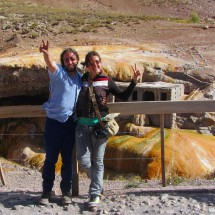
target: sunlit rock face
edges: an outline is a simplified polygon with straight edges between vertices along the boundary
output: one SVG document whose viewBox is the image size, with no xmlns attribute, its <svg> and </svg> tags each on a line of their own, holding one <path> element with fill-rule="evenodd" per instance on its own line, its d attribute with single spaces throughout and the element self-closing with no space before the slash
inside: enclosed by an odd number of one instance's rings
<svg viewBox="0 0 215 215">
<path fill-rule="evenodd" d="M 82 68 L 81 62 L 85 61 L 85 55 L 90 51 L 95 50 L 101 55 L 104 71 L 110 76 L 119 81 L 130 81 L 133 77 L 132 67 L 136 65 L 138 69 L 140 69 L 142 74 L 139 82 L 154 82 L 161 81 L 171 83 L 179 83 L 184 84 L 186 93 L 189 93 L 195 89 L 200 88 L 193 83 L 184 80 L 176 79 L 166 75 L 166 72 L 175 72 L 179 68 L 184 68 L 186 65 L 194 63 L 187 60 L 185 52 L 183 56 L 177 56 L 177 52 L 171 47 L 169 47 L 159 44 L 143 44 L 145 45 L 133 46 L 120 45 L 98 46 L 78 46 L 74 47 L 78 52 L 80 56 L 79 68 Z M 48 91 L 48 78 L 46 66 L 43 58 L 43 54 L 36 50 L 32 50 L 29 52 L 25 52 L 15 53 L 11 52 L 0 55 L 0 80 L 2 80 L 0 86 L 0 98 L 8 96 L 25 94 L 34 95 L 41 95 Z M 59 63 L 60 61 L 60 55 L 64 48 L 50 47 L 50 53 L 53 60 Z M 213 69 L 211 69 L 210 73 L 204 75 L 204 81 L 207 81 L 207 77 L 211 81 Z M 202 72 L 201 70 L 195 70 L 195 77 Z"/>
<path fill-rule="evenodd" d="M 166 49 L 168 47 L 162 47 L 157 44 L 145 44 L 147 45 L 133 46 L 135 47 L 118 45 L 112 46 L 80 46 L 74 47 L 78 52 L 80 56 L 80 62 L 85 60 L 85 55 L 90 51 L 95 50 L 101 55 L 104 68 L 111 76 L 123 81 L 127 81 L 131 80 L 132 76 L 132 70 L 131 66 L 137 65 L 139 69 L 143 71 L 145 67 L 165 70 L 175 70 L 176 67 L 179 67 L 187 63 L 186 61 L 173 56 L 170 54 L 165 54 L 161 52 L 162 49 Z M 30 68 L 33 66 L 45 68 L 45 63 L 43 59 L 43 54 L 36 50 L 32 50 L 31 52 L 27 53 L 11 53 L 5 54 L 1 57 L 0 61 L 0 65 L 11 67 L 15 67 Z M 52 57 L 56 62 L 60 62 L 60 55 L 63 50 L 62 48 L 50 48 L 50 53 Z M 144 80 L 147 78 L 145 76 Z"/>
<path fill-rule="evenodd" d="M 80 62 L 84 60 L 86 53 L 92 50 L 96 50 L 101 56 L 105 72 L 118 81 L 129 81 L 133 78 L 132 67 L 136 65 L 142 72 L 140 82 L 154 82 L 161 81 L 171 83 L 183 83 L 188 93 L 197 87 L 192 83 L 174 79 L 166 75 L 166 71 L 170 71 L 175 72 L 176 68 L 182 67 L 188 63 L 186 56 L 180 58 L 172 54 L 168 47 L 156 44 L 146 44 L 138 46 L 82 46 L 74 47 L 79 52 L 80 58 Z M 143 127 L 149 119 L 143 115 L 133 118 L 121 126 L 121 131 L 128 135 L 113 137 L 109 139 L 106 154 L 105 166 L 116 170 L 130 173 L 133 172 L 140 174 L 143 178 L 158 178 L 161 176 L 160 133 L 159 129 Z M 38 105 L 43 103 L 48 97 L 49 80 L 46 66 L 44 62 L 43 55 L 36 50 L 29 52 L 21 53 L 4 53 L 0 58 L 0 92 L 1 106 L 13 105 L 34 104 Z M 165 143 L 166 173 L 172 176 L 177 175 L 187 177 L 191 177 L 202 176 L 214 170 L 213 152 L 214 137 L 194 133 L 180 130 L 165 130 Z M 43 135 L 45 120 L 44 118 L 32 119 L 1 119 L 0 124 L 0 155 L 6 158 L 41 170 L 45 156 Z M 214 113 L 198 115 L 191 114 L 184 116 L 179 114 L 178 121 L 178 128 L 184 128 L 195 129 L 198 122 L 198 132 L 215 134 L 214 125 Z M 191 93 L 186 99 L 201 99 L 203 98 L 214 99 L 214 85 L 204 91 Z M 50 52 L 53 58 L 56 62 L 60 62 L 59 57 L 63 49 L 50 47 Z M 207 75 L 201 76 L 202 81 L 206 81 L 209 74 L 211 79 L 212 72 Z M 195 71 L 196 78 L 201 71 Z M 60 161 L 57 166 L 58 170 L 60 169 Z"/>
<path fill-rule="evenodd" d="M 213 112 L 204 112 L 200 113 L 179 113 L 178 112 L 176 121 L 177 123 L 177 127 L 181 129 L 187 129 L 196 130 L 199 132 L 198 133 L 215 135 L 215 113 Z M 191 93 L 184 98 L 184 100 L 201 100 L 214 99 L 215 97 L 215 83 L 208 85 L 205 89 L 201 90 L 196 90 Z"/>
<path fill-rule="evenodd" d="M 165 129 L 165 166 L 166 176 L 176 177 L 177 176 L 188 178 L 203 177 L 215 170 L 215 137 L 206 135 L 199 134 L 193 131 L 177 130 L 169 130 Z M 153 178 L 161 178 L 162 169 L 161 168 L 161 154 L 160 131 L 159 129 L 154 129 L 147 133 L 146 133 L 144 137 L 140 138 L 129 136 L 117 136 L 110 138 L 105 156 L 105 166 L 120 172 L 135 173 L 140 175 L 144 178 L 152 179 Z"/>
</svg>

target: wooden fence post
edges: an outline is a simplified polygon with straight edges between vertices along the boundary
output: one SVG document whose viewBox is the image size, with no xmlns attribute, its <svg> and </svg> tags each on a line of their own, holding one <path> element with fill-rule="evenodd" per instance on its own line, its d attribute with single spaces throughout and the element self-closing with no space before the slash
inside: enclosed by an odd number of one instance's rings
<svg viewBox="0 0 215 215">
<path fill-rule="evenodd" d="M 165 152 L 164 148 L 165 150 L 164 143 L 164 114 L 160 114 L 160 131 L 161 137 L 160 135 L 161 139 L 161 159 L 162 175 L 162 186 L 165 187 L 166 187 L 165 171 Z"/>
<path fill-rule="evenodd" d="M 78 196 L 79 194 L 79 179 L 78 166 L 78 162 L 76 158 L 76 145 L 74 145 L 73 154 L 73 173 L 72 188 L 72 196 Z"/>
<path fill-rule="evenodd" d="M 1 163 L 0 161 L 0 177 L 3 185 L 6 186 L 5 178 L 4 175 Z"/>
</svg>

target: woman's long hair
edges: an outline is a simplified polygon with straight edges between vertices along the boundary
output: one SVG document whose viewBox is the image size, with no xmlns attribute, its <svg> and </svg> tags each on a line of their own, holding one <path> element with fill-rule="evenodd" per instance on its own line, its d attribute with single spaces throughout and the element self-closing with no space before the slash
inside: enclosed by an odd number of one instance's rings
<svg viewBox="0 0 215 215">
<path fill-rule="evenodd" d="M 88 52 L 85 58 L 85 60 L 84 64 L 87 68 L 89 65 L 90 61 L 93 56 L 98 56 L 99 57 L 99 61 L 101 62 L 101 58 L 99 54 L 97 54 L 99 53 L 95 51 L 92 51 Z"/>
</svg>

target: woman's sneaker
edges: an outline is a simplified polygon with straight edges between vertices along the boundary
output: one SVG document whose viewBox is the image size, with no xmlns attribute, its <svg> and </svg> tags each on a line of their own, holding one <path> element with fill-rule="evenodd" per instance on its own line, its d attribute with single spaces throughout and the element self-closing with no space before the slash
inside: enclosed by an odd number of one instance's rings
<svg viewBox="0 0 215 215">
<path fill-rule="evenodd" d="M 51 192 L 43 192 L 41 197 L 39 201 L 39 204 L 42 205 L 48 205 L 51 197 Z"/>
<path fill-rule="evenodd" d="M 65 192 L 67 193 L 63 193 L 62 196 L 62 204 L 65 205 L 73 203 L 72 202 L 72 196 L 70 192 Z"/>
<path fill-rule="evenodd" d="M 93 208 L 94 207 L 98 207 L 100 202 L 100 196 L 96 195 L 92 195 L 90 198 L 88 205 L 88 207 Z"/>
</svg>

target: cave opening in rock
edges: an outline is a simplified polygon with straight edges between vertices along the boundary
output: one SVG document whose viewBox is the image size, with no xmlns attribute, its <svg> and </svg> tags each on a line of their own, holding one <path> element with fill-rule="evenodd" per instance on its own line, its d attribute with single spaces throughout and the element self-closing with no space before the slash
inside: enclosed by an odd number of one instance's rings
<svg viewBox="0 0 215 215">
<path fill-rule="evenodd" d="M 26 105 L 42 105 L 46 100 L 47 102 L 48 96 L 49 95 L 37 95 L 29 96 L 23 95 L 25 96 L 17 96 L 2 98 L 0 100 L 0 106 L 9 106 Z"/>
</svg>

